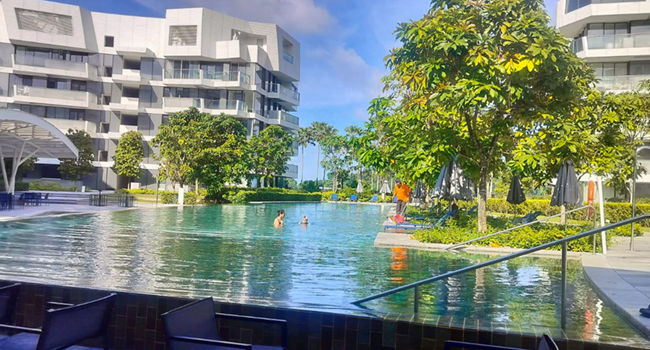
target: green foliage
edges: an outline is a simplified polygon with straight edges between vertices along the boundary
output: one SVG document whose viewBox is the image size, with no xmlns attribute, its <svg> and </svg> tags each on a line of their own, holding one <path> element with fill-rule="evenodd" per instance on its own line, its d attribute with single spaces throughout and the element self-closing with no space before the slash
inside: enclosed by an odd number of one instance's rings
<svg viewBox="0 0 650 350">
<path fill-rule="evenodd" d="M 69 129 L 66 135 L 78 149 L 78 158 L 74 159 L 60 159 L 61 163 L 58 169 L 66 178 L 75 182 L 79 180 L 82 177 L 88 175 L 93 167 L 92 162 L 94 159 L 94 149 L 91 136 L 86 132 L 82 130 L 77 130 Z"/>
<path fill-rule="evenodd" d="M 29 183 L 27 182 L 21 182 L 17 181 L 15 184 L 14 189 L 16 191 L 25 191 L 29 190 Z M 0 181 L 0 192 L 2 192 L 6 191 L 4 181 Z"/>
<path fill-rule="evenodd" d="M 352 159 L 350 155 L 350 149 L 346 137 L 334 134 L 324 138 L 320 142 L 323 152 L 323 159 L 322 164 L 324 168 L 328 170 L 332 176 L 332 190 L 337 191 L 340 178 L 344 169 L 352 164 Z"/>
<path fill-rule="evenodd" d="M 296 180 L 290 178 L 286 178 L 285 181 L 287 189 L 298 190 L 298 184 Z"/>
<path fill-rule="evenodd" d="M 305 150 L 308 145 L 315 145 L 315 130 L 311 126 L 306 128 L 302 128 L 298 129 L 296 136 L 296 141 L 301 149 L 301 171 L 300 182 L 303 183 L 304 167 L 304 162 Z"/>
<path fill-rule="evenodd" d="M 253 201 L 320 201 L 320 193 L 308 193 L 300 191 L 276 188 L 246 188 L 244 189 L 229 189 L 222 198 L 228 202 L 241 204 Z"/>
<path fill-rule="evenodd" d="M 586 231 L 592 228 L 591 226 L 568 226 L 565 231 L 564 226 L 552 224 L 536 224 L 491 237 L 472 243 L 476 245 L 509 247 L 526 249 Z M 488 218 L 488 230 L 484 233 L 479 233 L 476 229 L 476 218 L 461 214 L 460 220 L 448 220 L 445 227 L 417 231 L 414 236 L 420 242 L 449 244 L 458 243 L 508 228 L 510 224 L 504 219 Z M 593 251 L 592 240 L 589 236 L 568 243 L 569 251 L 586 252 Z M 561 245 L 551 248 L 555 250 L 561 250 Z M 608 245 L 611 240 L 611 235 L 607 236 Z"/>
<path fill-rule="evenodd" d="M 29 190 L 34 191 L 61 191 L 76 192 L 77 188 L 74 186 L 63 186 L 58 183 L 48 182 L 33 181 L 28 183 L 23 183 L 23 191 Z M 16 190 L 22 190 L 17 187 Z"/>
<path fill-rule="evenodd" d="M 164 204 L 177 204 L 178 195 L 176 192 L 166 191 L 161 191 L 160 194 L 161 202 Z"/>
<path fill-rule="evenodd" d="M 300 183 L 299 188 L 300 190 L 308 192 L 319 192 L 320 190 L 320 186 L 322 186 L 322 181 L 317 182 L 312 180 L 307 180 L 305 181 Z"/>
<path fill-rule="evenodd" d="M 249 141 L 249 146 L 251 150 L 251 163 L 253 172 L 258 175 L 260 179 L 265 178 L 270 181 L 274 175 L 282 175 L 286 170 L 286 166 L 291 156 L 291 151 L 293 147 L 293 139 L 292 135 L 286 132 L 279 126 L 270 125 L 260 132 L 258 136 L 252 137 Z"/>
<path fill-rule="evenodd" d="M 129 131 L 121 135 L 115 150 L 115 155 L 112 157 L 115 162 L 114 169 L 117 174 L 129 178 L 129 183 L 134 179 L 139 178 L 141 171 L 140 165 L 144 157 L 144 151 L 142 133 L 135 131 Z"/>
<path fill-rule="evenodd" d="M 325 122 L 313 122 L 311 125 L 312 133 L 313 137 L 313 141 L 317 143 L 317 160 L 316 177 L 316 181 L 318 181 L 320 162 L 320 153 L 322 146 L 322 142 L 329 137 L 338 133 L 337 129 Z"/>
</svg>

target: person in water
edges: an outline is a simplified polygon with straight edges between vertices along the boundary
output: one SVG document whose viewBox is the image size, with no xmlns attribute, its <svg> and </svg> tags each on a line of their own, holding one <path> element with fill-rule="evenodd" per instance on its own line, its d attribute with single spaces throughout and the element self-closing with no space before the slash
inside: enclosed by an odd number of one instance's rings
<svg viewBox="0 0 650 350">
<path fill-rule="evenodd" d="M 284 210 L 280 210 L 276 213 L 278 213 L 278 218 L 277 216 L 274 222 L 274 227 L 282 227 L 284 224 L 283 217 L 284 219 L 285 214 Z"/>
<path fill-rule="evenodd" d="M 303 225 L 307 225 L 309 224 L 308 219 L 309 218 L 305 215 L 302 220 L 299 224 Z"/>
</svg>

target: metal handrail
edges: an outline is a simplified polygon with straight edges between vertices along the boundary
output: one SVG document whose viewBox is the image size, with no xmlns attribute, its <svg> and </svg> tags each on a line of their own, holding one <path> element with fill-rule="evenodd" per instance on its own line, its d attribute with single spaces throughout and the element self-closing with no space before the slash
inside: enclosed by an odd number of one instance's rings
<svg viewBox="0 0 650 350">
<path fill-rule="evenodd" d="M 581 238 L 590 236 L 601 232 L 608 231 L 621 226 L 628 225 L 641 220 L 650 219 L 650 214 L 645 214 L 636 217 L 624 220 L 605 226 L 587 231 L 551 242 L 543 244 L 524 250 L 473 265 L 428 278 L 395 288 L 354 301 L 353 304 L 358 306 L 363 303 L 397 293 L 409 289 L 414 289 L 414 313 L 418 314 L 419 304 L 419 286 L 457 275 L 475 270 L 509 260 L 561 244 L 562 246 L 562 260 L 561 321 L 561 325 L 564 329 L 566 325 L 566 280 L 567 258 L 567 243 Z"/>
<path fill-rule="evenodd" d="M 533 222 L 527 223 L 490 234 L 483 236 L 452 245 L 443 250 L 450 250 L 464 245 L 500 234 L 516 230 L 517 229 L 532 225 L 537 223 L 542 222 L 555 217 L 561 216 L 587 208 L 596 209 L 590 205 L 585 206 L 554 215 L 550 216 L 544 218 Z"/>
</svg>

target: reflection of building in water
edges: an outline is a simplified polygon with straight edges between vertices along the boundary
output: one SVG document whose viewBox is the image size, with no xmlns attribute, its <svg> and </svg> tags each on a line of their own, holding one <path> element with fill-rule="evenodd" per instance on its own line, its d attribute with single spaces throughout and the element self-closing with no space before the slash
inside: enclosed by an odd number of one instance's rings
<svg viewBox="0 0 650 350">
<path fill-rule="evenodd" d="M 407 258 L 407 250 L 404 248 L 391 248 L 391 257 L 392 261 L 391 268 L 392 271 L 406 271 L 408 267 Z M 395 282 L 402 283 L 404 279 L 400 273 L 399 275 L 390 277 L 390 279 Z"/>
</svg>

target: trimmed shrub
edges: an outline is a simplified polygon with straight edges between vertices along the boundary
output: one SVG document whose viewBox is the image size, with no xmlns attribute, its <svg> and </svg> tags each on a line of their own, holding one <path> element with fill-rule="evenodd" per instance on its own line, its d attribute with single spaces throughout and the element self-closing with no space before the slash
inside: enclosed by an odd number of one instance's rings
<svg viewBox="0 0 650 350">
<path fill-rule="evenodd" d="M 161 202 L 164 204 L 177 204 L 178 195 L 176 192 L 166 191 L 161 191 L 163 192 L 159 192 L 161 196 Z"/>
<path fill-rule="evenodd" d="M 39 181 L 33 181 L 28 183 L 27 182 L 28 188 L 23 189 L 23 191 L 29 190 L 36 191 L 69 191 L 73 192 L 81 190 L 81 186 L 77 188 L 73 186 L 63 186 L 58 183 L 51 182 L 47 182 L 43 183 Z M 16 190 L 20 190 L 17 187 Z"/>
<path fill-rule="evenodd" d="M 253 201 L 320 201 L 321 197 L 320 193 L 310 193 L 302 191 L 277 188 L 232 188 L 227 190 L 223 196 L 224 202 L 231 203 L 237 203 L 241 204 Z"/>
</svg>

